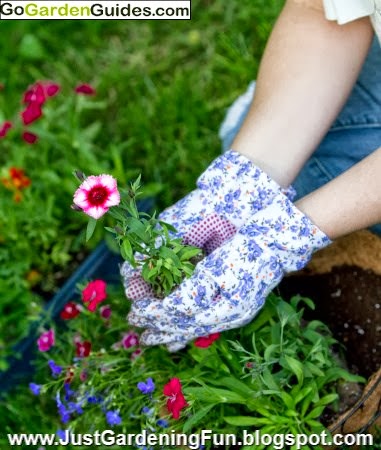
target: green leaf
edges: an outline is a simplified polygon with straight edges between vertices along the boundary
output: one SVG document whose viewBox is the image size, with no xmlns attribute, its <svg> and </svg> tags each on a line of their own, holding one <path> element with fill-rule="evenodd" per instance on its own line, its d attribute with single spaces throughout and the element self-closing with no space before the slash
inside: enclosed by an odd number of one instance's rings
<svg viewBox="0 0 381 450">
<path fill-rule="evenodd" d="M 333 394 L 329 394 L 321 398 L 315 405 L 316 406 L 323 406 L 333 403 L 338 398 L 338 394 L 334 393 Z"/>
<path fill-rule="evenodd" d="M 185 423 L 183 427 L 183 432 L 186 433 L 191 430 L 193 426 L 200 422 L 200 420 L 204 418 L 209 412 L 212 408 L 216 406 L 216 404 L 212 404 L 206 406 L 202 408 L 195 414 L 188 419 Z"/>
<path fill-rule="evenodd" d="M 97 223 L 97 220 L 91 217 L 87 225 L 86 234 L 86 241 L 89 241 L 93 234 Z"/>
<path fill-rule="evenodd" d="M 225 387 L 230 389 L 234 392 L 247 398 L 252 397 L 257 393 L 251 389 L 248 385 L 241 381 L 236 378 L 230 377 L 224 377 L 218 380 L 219 384 Z"/>
<path fill-rule="evenodd" d="M 282 392 L 281 391 L 280 396 L 283 402 L 289 410 L 294 410 L 295 408 L 295 402 L 291 395 L 290 395 L 286 392 Z"/>
<path fill-rule="evenodd" d="M 313 409 L 312 410 L 306 417 L 306 420 L 319 418 L 323 412 L 325 408 L 325 406 L 320 406 Z"/>
<path fill-rule="evenodd" d="M 303 364 L 299 361 L 285 354 L 284 358 L 280 358 L 280 364 L 287 369 L 291 370 L 291 372 L 295 374 L 297 378 L 299 384 L 302 384 L 303 382 L 304 377 Z"/>
<path fill-rule="evenodd" d="M 22 38 L 19 47 L 18 51 L 20 56 L 25 59 L 32 60 L 40 60 L 45 58 L 46 56 L 45 50 L 40 41 L 34 34 L 25 34 Z"/>
<path fill-rule="evenodd" d="M 181 261 L 187 261 L 192 258 L 200 254 L 201 252 L 201 250 L 197 248 L 192 247 L 188 247 L 184 249 L 179 256 Z"/>
<path fill-rule="evenodd" d="M 170 249 L 168 247 L 162 246 L 159 250 L 159 256 L 160 256 L 165 259 L 168 260 L 172 261 L 176 268 L 177 266 L 177 268 L 181 267 L 181 262 L 178 256 Z"/>
<path fill-rule="evenodd" d="M 227 416 L 223 418 L 228 424 L 236 426 L 252 426 L 259 427 L 265 424 L 270 424 L 271 420 L 267 418 L 262 418 L 246 416 Z"/>
<path fill-rule="evenodd" d="M 149 241 L 149 236 L 146 232 L 146 228 L 140 220 L 134 217 L 128 217 L 126 220 L 127 225 L 129 230 L 127 231 L 130 231 L 134 233 L 141 239 L 143 243 L 147 243 L 148 239 Z"/>
<path fill-rule="evenodd" d="M 225 403 L 246 404 L 247 399 L 238 394 L 224 389 L 214 388 L 205 385 L 204 387 L 188 387 L 183 391 L 196 397 L 197 399 L 206 403 L 215 403 L 213 404 L 221 403 Z"/>
<path fill-rule="evenodd" d="M 266 387 L 268 387 L 270 390 L 279 391 L 279 387 L 275 379 L 271 373 L 268 369 L 264 369 L 263 373 L 261 378 Z"/>
<path fill-rule="evenodd" d="M 124 260 L 131 261 L 133 258 L 133 252 L 132 247 L 130 241 L 126 238 L 124 239 L 123 239 L 120 250 L 121 250 L 121 255 Z"/>
<path fill-rule="evenodd" d="M 315 305 L 313 301 L 311 299 L 298 295 L 291 298 L 290 303 L 295 310 L 297 310 L 297 307 L 300 302 L 302 302 L 306 304 L 309 308 L 313 310 L 315 309 Z"/>
</svg>

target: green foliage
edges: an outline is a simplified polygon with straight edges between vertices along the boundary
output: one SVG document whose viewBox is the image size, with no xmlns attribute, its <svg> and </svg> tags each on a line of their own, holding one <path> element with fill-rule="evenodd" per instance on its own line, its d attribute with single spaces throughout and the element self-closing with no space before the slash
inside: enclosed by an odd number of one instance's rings
<svg viewBox="0 0 381 450">
<path fill-rule="evenodd" d="M 121 256 L 135 268 L 141 266 L 141 273 L 144 280 L 151 285 L 156 295 L 163 298 L 167 295 L 187 277 L 193 273 L 195 266 L 191 259 L 202 256 L 202 251 L 193 246 L 183 244 L 181 238 L 172 237 L 171 233 L 176 232 L 173 226 L 157 218 L 156 214 L 150 215 L 137 209 L 136 198 L 141 194 L 140 175 L 128 190 L 121 190 L 121 203 L 117 206 L 110 208 L 109 215 L 113 217 L 116 223 L 113 227 L 105 227 L 108 231 L 114 234 L 120 248 Z M 87 230 L 87 235 L 91 236 L 96 223 L 95 219 L 90 219 Z"/>
<path fill-rule="evenodd" d="M 139 349 L 137 345 L 125 348 L 122 343 L 127 334 L 138 330 L 126 330 L 125 316 L 128 310 L 123 293 L 119 288 L 108 287 L 107 303 L 112 309 L 111 318 L 103 320 L 98 314 L 83 310 L 77 318 L 65 322 L 66 327 L 56 330 L 57 344 L 48 352 L 41 355 L 37 364 L 38 368 L 34 381 L 42 385 L 42 394 L 35 398 L 35 408 L 44 419 L 42 432 L 51 432 L 69 426 L 58 423 L 55 401 L 58 392 L 63 400 L 65 392 L 64 385 L 69 368 L 73 375 L 70 387 L 74 392 L 71 401 L 80 403 L 84 414 L 71 413 L 70 429 L 77 433 L 85 433 L 92 429 L 106 430 L 105 409 L 118 411 L 123 423 L 114 430 L 123 433 L 140 433 L 142 429 L 166 431 L 157 424 L 158 419 L 167 419 L 170 429 L 185 433 L 197 433 L 204 429 L 209 429 L 216 433 L 241 435 L 243 428 L 250 433 L 259 430 L 262 434 L 297 433 L 321 433 L 325 428 L 318 420 L 327 407 L 334 408 L 337 402 L 335 387 L 338 380 L 364 381 L 342 369 L 329 347 L 336 343 L 327 328 L 317 321 L 303 322 L 301 301 L 312 307 L 310 300 L 294 298 L 290 304 L 271 294 L 257 320 L 243 328 L 226 332 L 208 348 L 200 348 L 193 345 L 177 354 L 170 354 L 164 346 Z M 179 420 L 172 419 L 166 408 L 167 399 L 162 393 L 164 385 L 174 376 L 180 379 L 188 406 L 182 413 Z M 91 355 L 76 359 L 73 339 L 80 334 L 80 340 L 92 342 Z M 143 394 L 137 387 L 138 382 L 145 382 L 150 376 L 155 382 L 155 390 L 150 394 Z M 64 369 L 57 379 L 51 376 L 47 361 L 52 359 Z M 28 420 L 7 425 L 7 432 L 21 432 Z M 4 401 L 1 412 L 3 417 L 15 417 L 10 404 Z M 103 400 L 95 405 L 88 400 L 89 396 Z"/>
</svg>

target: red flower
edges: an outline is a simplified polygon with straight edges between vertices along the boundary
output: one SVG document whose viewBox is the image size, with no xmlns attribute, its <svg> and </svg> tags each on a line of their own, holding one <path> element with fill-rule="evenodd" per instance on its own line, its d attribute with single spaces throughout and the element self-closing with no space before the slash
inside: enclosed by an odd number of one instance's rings
<svg viewBox="0 0 381 450">
<path fill-rule="evenodd" d="M 1 138 L 5 137 L 8 132 L 8 130 L 12 127 L 12 123 L 8 121 L 5 121 L 0 127 L 0 138 Z"/>
<path fill-rule="evenodd" d="M 23 131 L 22 137 L 24 141 L 30 144 L 34 144 L 38 139 L 38 137 L 36 134 L 29 132 L 25 131 L 24 133 Z"/>
<path fill-rule="evenodd" d="M 107 284 L 102 280 L 94 280 L 88 284 L 82 292 L 82 299 L 84 303 L 88 303 L 87 307 L 89 311 L 94 312 L 96 308 L 99 303 L 106 299 L 107 295 L 106 290 Z"/>
<path fill-rule="evenodd" d="M 220 335 L 220 333 L 214 333 L 207 336 L 197 338 L 194 343 L 194 345 L 200 348 L 206 348 L 213 344 L 213 342 L 219 339 Z"/>
<path fill-rule="evenodd" d="M 70 384 L 74 377 L 75 373 L 75 371 L 73 367 L 69 367 L 66 372 L 66 377 L 64 381 L 65 383 Z"/>
<path fill-rule="evenodd" d="M 87 377 L 88 379 L 88 374 L 84 369 L 80 374 L 80 379 L 82 382 L 86 381 Z"/>
<path fill-rule="evenodd" d="M 79 357 L 83 358 L 89 356 L 89 355 L 91 351 L 91 342 L 89 341 L 84 341 L 82 342 L 77 342 L 76 345 L 76 356 Z"/>
<path fill-rule="evenodd" d="M 60 317 L 65 320 L 67 320 L 72 319 L 76 317 L 80 314 L 80 310 L 75 302 L 68 302 L 64 307 L 60 314 Z"/>
<path fill-rule="evenodd" d="M 78 85 L 75 89 L 75 92 L 79 94 L 90 95 L 94 95 L 96 92 L 94 88 L 88 84 L 80 84 L 82 85 Z"/>
<path fill-rule="evenodd" d="M 181 381 L 177 378 L 172 378 L 164 387 L 163 392 L 165 396 L 170 397 L 167 401 L 167 409 L 172 415 L 173 419 L 179 419 L 180 415 L 180 411 L 188 405 L 186 401 L 182 392 Z"/>
<path fill-rule="evenodd" d="M 41 103 L 37 102 L 33 102 L 29 103 L 25 110 L 21 112 L 21 115 L 24 125 L 27 125 L 35 121 L 41 117 L 42 115 Z"/>
</svg>

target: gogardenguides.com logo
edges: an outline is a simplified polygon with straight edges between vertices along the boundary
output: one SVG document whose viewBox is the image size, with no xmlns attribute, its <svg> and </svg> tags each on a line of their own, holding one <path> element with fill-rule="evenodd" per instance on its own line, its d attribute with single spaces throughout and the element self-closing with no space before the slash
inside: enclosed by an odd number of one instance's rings
<svg viewBox="0 0 381 450">
<path fill-rule="evenodd" d="M 2 0 L 0 3 L 0 20 L 35 19 L 83 19 L 91 20 L 98 19 L 163 20 L 191 20 L 191 0 L 181 0 L 159 1 L 155 0 L 147 1 L 135 0 L 137 1 L 117 1 L 103 0 L 99 1 L 77 0 L 71 0 L 67 1 L 59 0 L 37 0 L 33 1 L 23 0 Z"/>
</svg>

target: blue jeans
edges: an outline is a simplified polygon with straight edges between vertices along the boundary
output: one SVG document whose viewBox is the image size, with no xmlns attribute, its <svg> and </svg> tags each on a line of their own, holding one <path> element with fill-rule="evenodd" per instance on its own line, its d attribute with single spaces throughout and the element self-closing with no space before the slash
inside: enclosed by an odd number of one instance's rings
<svg viewBox="0 0 381 450">
<path fill-rule="evenodd" d="M 379 42 L 375 39 L 355 86 L 347 102 L 335 121 L 329 131 L 311 157 L 306 163 L 293 184 L 297 192 L 297 198 L 305 196 L 339 175 L 364 158 L 381 146 L 381 51 Z M 230 109 L 231 114 L 229 119 L 229 111 L 220 131 L 224 151 L 229 148 L 248 111 L 256 83 L 252 83 L 247 93 L 238 100 Z M 370 228 L 374 232 L 381 234 L 381 223 Z"/>
</svg>

